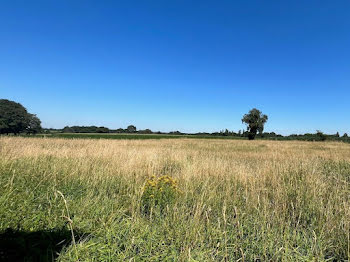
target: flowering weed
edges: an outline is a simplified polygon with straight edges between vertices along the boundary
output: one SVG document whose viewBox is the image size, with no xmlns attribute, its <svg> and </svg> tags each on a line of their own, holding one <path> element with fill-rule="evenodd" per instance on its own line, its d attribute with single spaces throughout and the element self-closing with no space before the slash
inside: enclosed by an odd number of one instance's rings
<svg viewBox="0 0 350 262">
<path fill-rule="evenodd" d="M 162 175 L 164 176 L 157 177 L 153 175 L 145 183 L 143 192 L 142 197 L 142 208 L 144 213 L 149 214 L 152 209 L 159 209 L 160 212 L 163 213 L 166 207 L 174 203 L 176 199 L 180 192 L 178 185 L 177 180 L 167 175 Z"/>
</svg>

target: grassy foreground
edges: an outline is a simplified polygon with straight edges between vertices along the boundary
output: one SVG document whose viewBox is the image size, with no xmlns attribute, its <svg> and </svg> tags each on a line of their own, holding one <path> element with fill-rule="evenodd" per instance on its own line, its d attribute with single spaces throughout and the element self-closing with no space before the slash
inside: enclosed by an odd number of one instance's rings
<svg viewBox="0 0 350 262">
<path fill-rule="evenodd" d="M 350 254 L 350 144 L 336 143 L 223 140 L 168 139 L 158 140 L 94 140 L 90 139 L 72 140 L 49 138 L 0 137 L 0 260 L 17 261 L 24 257 L 29 261 L 150 261 L 348 261 Z M 149 208 L 145 210 L 145 185 L 153 185 L 156 180 L 151 175 L 159 176 L 168 175 L 178 190 L 157 202 L 148 202 Z M 161 188 L 155 194 L 153 190 L 148 197 L 162 197 L 165 191 Z"/>
</svg>

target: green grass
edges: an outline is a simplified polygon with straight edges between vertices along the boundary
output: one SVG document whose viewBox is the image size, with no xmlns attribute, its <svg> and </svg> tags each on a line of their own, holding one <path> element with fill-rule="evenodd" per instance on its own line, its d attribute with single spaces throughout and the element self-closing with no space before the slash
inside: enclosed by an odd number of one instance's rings
<svg viewBox="0 0 350 262">
<path fill-rule="evenodd" d="M 185 138 L 198 139 L 217 139 L 240 140 L 247 140 L 247 137 L 229 136 L 200 135 L 183 135 L 161 134 L 138 134 L 116 133 L 63 133 L 55 132 L 57 133 L 45 134 L 29 135 L 23 134 L 20 136 L 27 137 L 50 137 L 55 138 L 78 139 L 112 139 L 135 140 L 158 139 L 181 139 Z M 261 137 L 257 136 L 255 140 L 262 140 L 285 141 L 319 141 L 314 137 Z M 350 139 L 342 138 L 335 139 L 333 138 L 328 139 L 328 141 L 336 141 L 341 142 L 350 143 Z"/>
<path fill-rule="evenodd" d="M 147 179 L 141 168 L 135 168 L 134 172 L 127 173 L 109 168 L 108 161 L 91 157 L 77 158 L 43 155 L 34 157 L 0 158 L 0 251 L 10 252 L 9 258 L 25 256 L 28 261 L 130 261 L 349 261 L 349 219 L 346 204 L 350 204 L 350 163 L 346 161 L 318 160 L 312 168 L 303 164 L 291 165 L 284 169 L 277 166 L 278 181 L 267 176 L 256 184 L 255 180 L 245 182 L 234 176 L 195 176 L 179 180 L 180 192 L 174 203 L 169 204 L 166 212 L 158 213 L 155 207 L 154 214 L 142 213 L 142 190 Z M 178 169 L 173 169 L 175 161 L 163 162 L 163 169 L 173 176 L 180 173 L 185 164 L 191 165 L 192 161 L 189 157 L 186 163 L 179 163 Z M 311 172 L 317 173 L 317 181 L 310 178 Z M 322 183 L 322 187 L 316 187 L 315 181 Z M 71 228 L 76 242 L 72 242 Z"/>
<path fill-rule="evenodd" d="M 69 245 L 60 250 L 59 261 L 75 261 L 77 256 L 83 261 L 123 261 L 131 259 L 148 261 L 181 260 L 203 261 L 238 260 L 244 253 L 246 261 L 261 260 L 309 261 L 316 258 L 320 261 L 327 258 L 343 261 L 347 258 L 346 249 L 347 237 L 339 227 L 338 235 L 329 235 L 323 230 L 325 219 L 319 206 L 319 199 L 307 194 L 312 185 L 304 184 L 304 171 L 287 173 L 285 182 L 279 186 L 284 187 L 286 202 L 289 206 L 284 213 L 275 214 L 264 212 L 277 202 L 255 209 L 247 200 L 253 192 L 245 192 L 245 187 L 233 179 L 223 180 L 214 178 L 209 181 L 189 181 L 189 194 L 182 196 L 166 215 L 155 215 L 151 218 L 142 214 L 140 208 L 139 192 L 143 185 L 136 181 L 129 181 L 121 177 L 111 178 L 92 183 L 87 180 L 73 179 L 66 171 L 53 168 L 61 160 L 52 158 L 42 158 L 35 160 L 29 159 L 1 165 L 1 197 L 0 208 L 2 229 L 10 228 L 19 232 L 23 235 L 14 245 L 18 250 L 18 244 L 26 240 L 37 241 L 41 246 L 49 241 L 58 239 L 49 235 L 61 233 L 63 243 Z M 73 247 L 67 222 L 64 202 L 56 190 L 61 190 L 67 201 L 78 244 Z M 53 243 L 48 246 L 44 245 L 45 251 L 37 250 L 38 256 L 45 259 L 47 252 L 52 250 Z M 340 194 L 330 187 L 327 196 L 331 197 L 328 204 L 333 206 L 332 194 Z M 337 166 L 340 172 L 349 169 L 349 165 L 331 164 Z M 229 189 L 233 197 L 227 199 L 221 194 Z M 33 253 L 34 248 L 22 247 L 25 254 Z M 44 231 L 50 236 L 42 239 L 37 234 Z M 209 192 L 218 196 L 214 199 L 206 198 Z M 208 184 L 215 184 L 215 188 L 207 188 Z M 323 200 L 327 195 L 319 194 Z M 13 177 L 14 172 L 22 175 Z M 33 255 L 33 261 L 39 259 Z M 275 188 L 270 188 L 271 194 Z"/>
<path fill-rule="evenodd" d="M 136 140 L 155 139 L 174 139 L 187 138 L 208 139 L 244 139 L 246 138 L 227 136 L 219 136 L 197 135 L 181 135 L 159 134 L 126 134 L 112 133 L 108 134 L 92 133 L 55 133 L 46 135 L 44 134 L 39 134 L 36 136 L 45 137 L 63 138 L 72 139 L 128 139 Z"/>
</svg>

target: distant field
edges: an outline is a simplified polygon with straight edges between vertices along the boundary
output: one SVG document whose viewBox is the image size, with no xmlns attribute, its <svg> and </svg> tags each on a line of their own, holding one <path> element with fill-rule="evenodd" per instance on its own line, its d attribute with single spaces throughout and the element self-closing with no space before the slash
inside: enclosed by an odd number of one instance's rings
<svg viewBox="0 0 350 262">
<path fill-rule="evenodd" d="M 79 138 L 102 139 L 142 139 L 140 140 L 149 139 L 172 139 L 187 138 L 210 139 L 244 139 L 239 137 L 225 136 L 219 136 L 193 135 L 181 135 L 159 134 L 128 134 L 110 133 L 106 134 L 96 133 L 52 133 L 54 134 L 46 135 L 36 135 L 38 136 L 62 138 Z"/>
<path fill-rule="evenodd" d="M 40 261 L 153 261 L 348 261 L 350 254 L 350 144 L 335 142 L 267 141 L 193 139 L 187 138 L 152 140 L 115 140 L 0 137 L 0 261 Z M 128 137 L 134 135 L 104 135 L 78 134 L 78 137 L 89 136 Z M 141 135 L 145 137 L 159 135 Z"/>
<path fill-rule="evenodd" d="M 135 140 L 158 139 L 216 139 L 239 140 L 247 140 L 247 137 L 229 136 L 200 135 L 182 135 L 160 134 L 144 134 L 110 133 L 53 133 L 49 134 L 38 134 L 34 136 L 32 135 L 21 135 L 27 137 L 48 137 L 55 138 L 78 139 L 110 139 Z M 313 141 L 319 139 L 314 136 L 294 137 L 290 137 L 266 137 L 262 138 L 257 136 L 256 140 L 261 140 L 284 141 Z M 350 143 L 350 138 L 340 138 L 328 137 L 326 141 L 334 141 Z"/>
</svg>

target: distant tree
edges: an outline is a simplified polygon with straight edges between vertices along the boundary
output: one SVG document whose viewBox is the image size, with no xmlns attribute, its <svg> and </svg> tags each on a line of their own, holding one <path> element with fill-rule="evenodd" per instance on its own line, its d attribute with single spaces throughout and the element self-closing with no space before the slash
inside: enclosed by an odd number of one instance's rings
<svg viewBox="0 0 350 262">
<path fill-rule="evenodd" d="M 42 132 L 41 122 L 39 118 L 34 114 L 29 114 L 29 123 L 27 129 L 26 129 L 28 134 L 36 134 Z"/>
<path fill-rule="evenodd" d="M 127 131 L 130 133 L 133 133 L 137 131 L 136 127 L 134 125 L 130 125 L 127 127 Z"/>
<path fill-rule="evenodd" d="M 73 128 L 72 128 L 68 126 L 67 126 L 63 128 L 62 132 L 65 133 L 73 133 L 74 132 Z"/>
<path fill-rule="evenodd" d="M 116 133 L 123 133 L 127 130 L 121 129 L 123 128 L 118 128 L 117 130 L 116 128 Z"/>
<path fill-rule="evenodd" d="M 325 134 L 319 130 L 317 130 L 316 134 L 317 140 L 321 141 L 325 141 L 327 138 Z"/>
<path fill-rule="evenodd" d="M 87 126 L 70 126 L 72 127 L 67 126 L 62 129 L 63 134 L 64 133 L 109 133 L 110 131 L 107 127 Z"/>
<path fill-rule="evenodd" d="M 227 129 L 225 129 L 224 136 L 228 136 L 229 134 L 229 130 Z"/>
<path fill-rule="evenodd" d="M 343 138 L 348 138 L 348 134 L 346 133 L 344 133 Z"/>
<path fill-rule="evenodd" d="M 339 132 L 337 132 L 335 136 L 338 138 L 340 137 Z"/>
<path fill-rule="evenodd" d="M 99 133 L 109 133 L 109 129 L 105 127 L 98 127 L 97 129 L 96 127 L 96 132 Z"/>
<path fill-rule="evenodd" d="M 262 113 L 261 111 L 255 108 L 254 108 L 249 111 L 249 113 L 244 115 L 242 119 L 242 123 L 245 123 L 247 126 L 248 135 L 248 139 L 251 140 L 255 139 L 257 133 L 262 134 L 264 129 L 264 125 L 267 121 L 268 120 L 268 116 L 263 114 Z"/>
<path fill-rule="evenodd" d="M 29 124 L 30 118 L 30 114 L 28 114 L 27 110 L 19 103 L 5 99 L 0 99 L 0 133 L 4 134 L 4 133 L 8 134 L 9 133 L 19 134 L 21 132 L 25 131 Z"/>
<path fill-rule="evenodd" d="M 169 134 L 176 135 L 181 135 L 183 134 L 179 131 L 170 131 Z"/>
<path fill-rule="evenodd" d="M 144 130 L 139 130 L 138 133 L 143 134 L 152 134 L 153 133 L 150 129 L 146 129 Z"/>
</svg>

